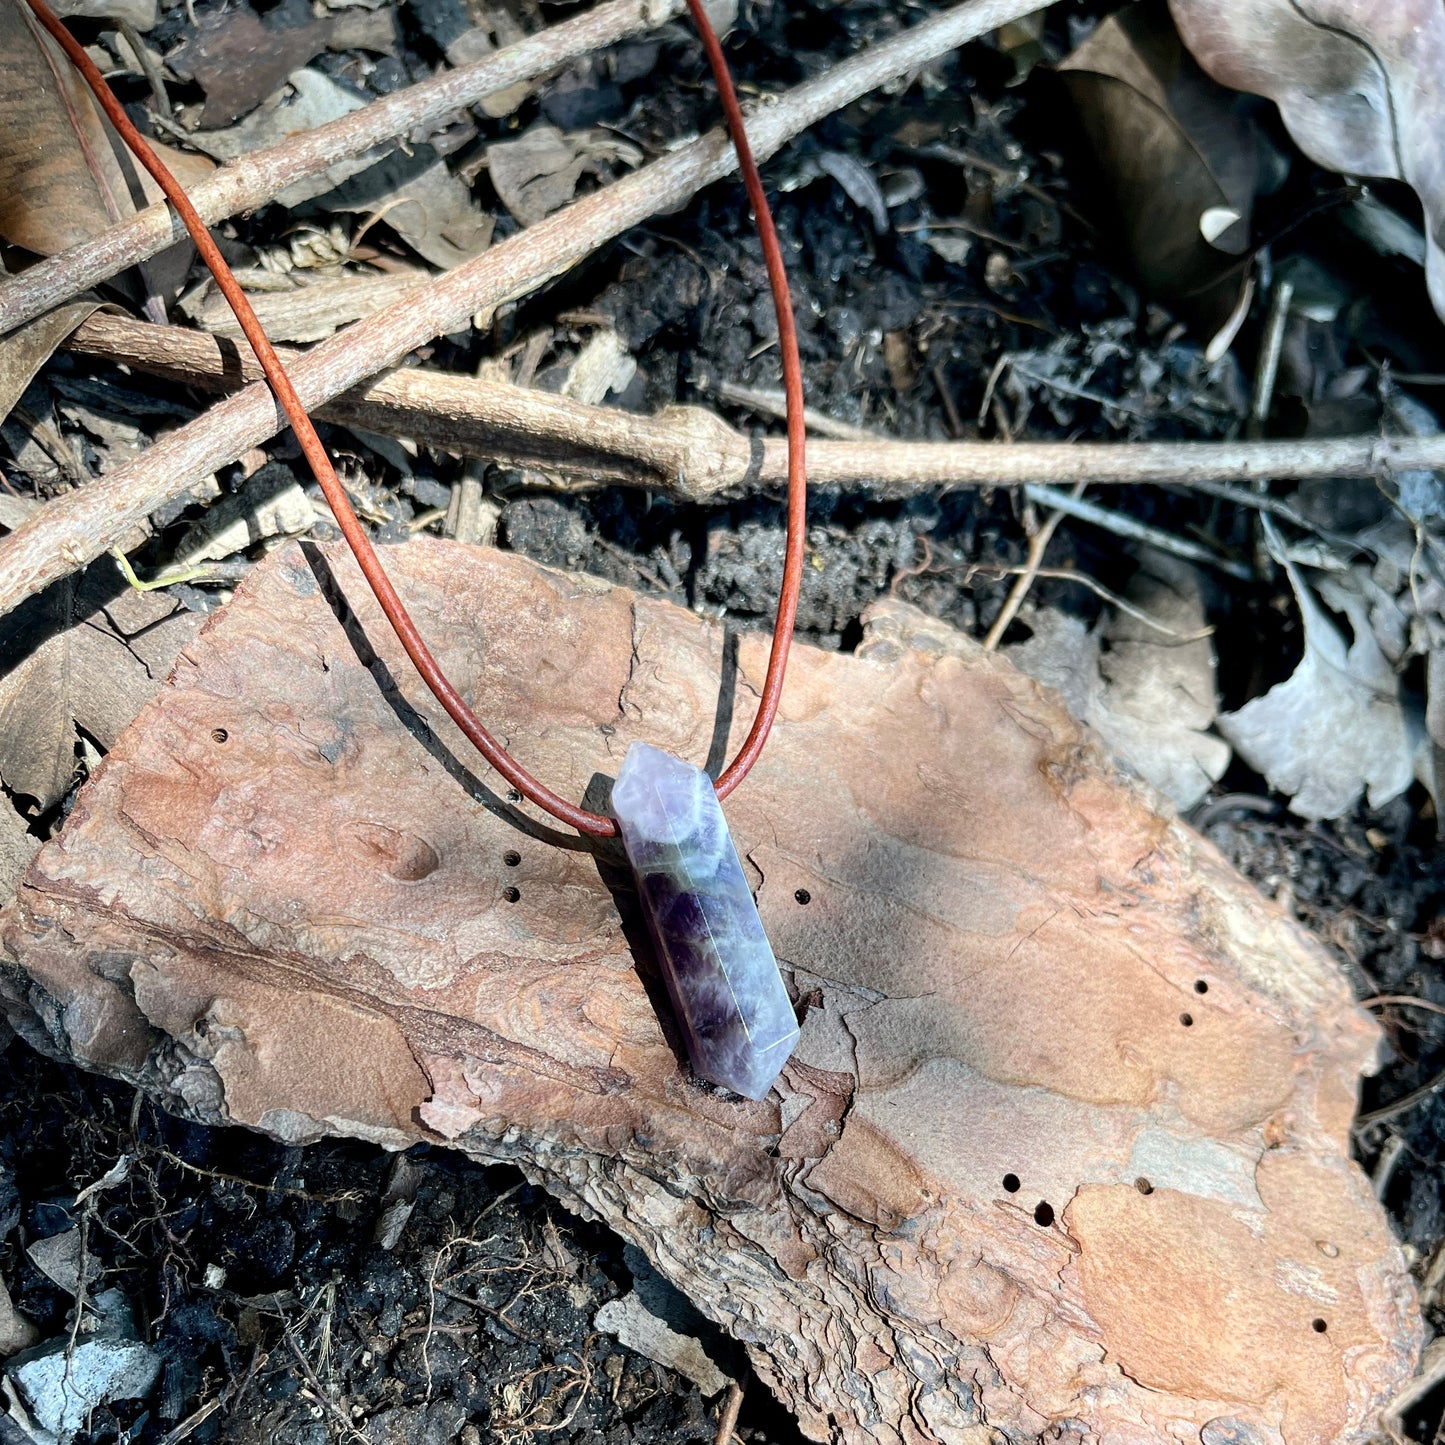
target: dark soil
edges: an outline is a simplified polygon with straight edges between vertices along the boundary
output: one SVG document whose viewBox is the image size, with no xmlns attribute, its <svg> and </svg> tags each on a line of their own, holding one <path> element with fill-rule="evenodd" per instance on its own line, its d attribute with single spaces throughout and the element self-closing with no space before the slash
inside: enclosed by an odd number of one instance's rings
<svg viewBox="0 0 1445 1445">
<path fill-rule="evenodd" d="M 639 1284 L 650 1296 L 671 1290 L 611 1233 L 576 1220 L 508 1168 L 484 1168 L 446 1150 L 413 1149 L 400 1162 L 372 1147 L 338 1141 L 290 1149 L 243 1130 L 206 1130 L 159 1113 L 121 1086 L 48 1062 L 15 1041 L 0 1072 L 0 1199 L 9 1241 L 2 1265 L 17 1306 L 50 1338 L 68 1331 L 74 1300 L 30 1263 L 24 1244 L 80 1225 L 99 1272 L 88 1289 L 122 1288 L 165 1364 L 151 1401 L 122 1403 L 96 1411 L 86 1441 L 158 1442 L 194 1419 L 188 1439 L 267 1445 L 318 1445 L 343 1437 L 376 1445 L 445 1445 L 451 1441 L 684 1442 L 714 1439 L 714 1407 L 688 1381 L 622 1347 L 592 1324 L 599 1307 Z M 791 1420 L 756 1388 L 743 1409 L 743 1439 L 789 1445 L 798 1438 Z M 125 1177 L 74 1210 L 77 1189 L 102 1178 L 123 1160 Z M 400 1170 L 411 1207 L 400 1229 L 384 1198 Z M 718 1352 L 725 1348 L 678 1295 L 672 1303 Z"/>
<path fill-rule="evenodd" d="M 83 1220 L 89 1247 L 166 1360 L 152 1401 L 96 1414 L 84 1443 L 179 1441 L 183 1423 L 203 1413 L 186 1439 L 263 1442 L 691 1441 L 713 1438 L 716 1401 L 593 1328 L 597 1307 L 631 1288 L 634 1270 L 617 1238 L 570 1217 L 515 1175 L 438 1150 L 415 1151 L 416 1205 L 392 1249 L 376 1242 L 392 1160 L 374 1148 L 337 1142 L 291 1151 L 240 1130 L 208 1131 L 163 1117 L 119 1087 L 42 1061 L 14 1042 L 0 1072 L 0 1141 L 13 1217 L 2 1265 L 18 1305 L 49 1337 L 66 1331 L 73 1302 L 29 1263 L 23 1244 L 76 1223 L 70 1201 L 125 1157 L 127 1177 L 95 1196 Z M 766 169 L 794 288 L 811 407 L 905 437 L 1214 438 L 1240 431 L 1250 380 L 1232 362 L 1209 370 L 1182 313 L 1142 294 L 1087 213 L 1090 199 L 1061 138 L 1070 131 L 1057 89 L 998 47 L 971 46 L 898 95 L 875 95 L 822 124 Z M 608 248 L 548 291 L 498 315 L 490 335 L 438 341 L 429 360 L 461 370 L 547 333 L 534 357 L 536 385 L 557 386 L 595 318 L 610 318 L 640 365 L 623 407 L 703 401 L 743 428 L 777 423 L 717 401 L 721 383 L 778 389 L 779 366 L 760 253 L 739 187 L 724 184 Z M 1334 824 L 1303 826 L 1238 762 L 1195 821 L 1262 889 L 1283 901 L 1332 949 L 1360 996 L 1411 995 L 1445 1006 L 1445 872 L 1433 810 L 1423 790 Z M 823 647 L 852 648 L 867 604 L 890 590 L 978 636 L 996 616 L 1027 543 L 1020 501 L 1004 491 L 959 492 L 894 503 L 820 488 L 812 498 L 800 631 Z M 626 490 L 557 496 L 524 474 L 492 472 L 502 545 L 756 626 L 775 608 L 782 556 L 782 511 L 771 497 L 705 510 Z M 713 102 L 695 42 L 676 26 L 661 47 L 626 46 L 605 66 L 578 66 L 518 112 L 522 126 L 543 113 L 564 127 L 608 123 L 646 149 L 712 122 Z M 1443 1325 L 1438 1262 L 1445 1227 L 1445 1100 L 1434 1090 L 1358 1129 L 1357 1148 L 1418 1268 L 1432 1325 Z M 1358 272 L 1360 314 L 1300 339 L 1326 380 L 1280 402 L 1276 423 L 1297 430 L 1329 380 L 1385 350 L 1418 370 L 1439 369 L 1440 332 L 1408 267 L 1371 256 Z M 766 91 L 795 81 L 933 7 L 750 3 L 728 50 L 743 87 Z M 1215 578 L 1208 601 L 1226 701 L 1234 706 L 1286 676 L 1299 656 L 1298 624 L 1279 575 L 1251 584 Z M 1392 1052 L 1362 1098 L 1367 1117 L 1443 1076 L 1445 1016 L 1393 1005 L 1381 1010 Z M 459 461 L 423 451 L 406 477 L 335 428 L 328 439 L 355 459 L 394 539 L 448 495 Z M 1255 555 L 1253 513 L 1186 492 L 1136 488 L 1110 503 L 1238 558 Z M 401 8 L 405 52 L 364 74 L 344 55 L 318 61 L 378 91 L 436 66 L 440 0 Z M 1120 588 L 1137 564 L 1117 538 L 1082 525 L 1061 530 L 1048 561 Z M 127 417 L 178 405 L 174 390 L 61 356 L 36 387 L 103 380 Z M 1003 353 L 1055 350 L 1076 385 L 1068 393 L 988 382 Z M 1290 184 L 1264 206 L 1265 234 L 1340 184 L 1296 160 Z M 274 206 L 224 229 L 236 259 L 284 238 L 296 218 Z M 753 1386 L 741 1417 L 743 1440 L 794 1442 L 797 1429 Z M 1056 57 L 1101 6 L 1055 5 L 1042 45 Z M 1102 604 L 1077 584 L 1040 579 L 1033 599 L 1093 618 Z M 1327 254 L 1340 240 L 1329 208 L 1290 233 L 1290 249 Z M 973 242 L 944 256 L 920 238 L 943 217 Z M 1409 1421 L 1416 1439 L 1432 1438 L 1445 1405 L 1437 1391 Z M 514 122 L 479 120 L 468 148 L 509 134 Z M 870 186 L 896 202 L 880 235 L 870 215 Z M 105 464 L 103 437 L 74 431 L 89 466 Z M 166 48 L 189 27 L 179 4 L 164 19 Z M 1352 424 L 1370 427 L 1380 405 L 1371 388 Z M 298 467 L 292 442 L 269 446 L 271 460 Z M 1252 356 L 1257 316 L 1233 354 Z M 191 605 L 214 606 L 216 594 L 188 588 Z M 381 223 L 370 239 L 400 253 Z"/>
</svg>

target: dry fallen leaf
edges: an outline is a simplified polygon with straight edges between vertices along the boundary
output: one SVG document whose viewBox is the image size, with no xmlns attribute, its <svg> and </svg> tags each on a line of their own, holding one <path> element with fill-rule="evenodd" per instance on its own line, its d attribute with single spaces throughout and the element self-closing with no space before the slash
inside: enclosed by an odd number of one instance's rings
<svg viewBox="0 0 1445 1445">
<path fill-rule="evenodd" d="M 1343 582 L 1326 576 L 1318 586 L 1325 603 L 1348 618 L 1353 637 L 1348 643 L 1296 567 L 1285 564 L 1301 613 L 1305 638 L 1303 659 L 1289 678 L 1232 714 L 1221 714 L 1217 725 L 1243 758 L 1275 788 L 1291 797 L 1291 809 L 1307 819 L 1335 818 L 1350 810 L 1366 792 L 1371 806 L 1379 808 L 1405 790 L 1412 780 L 1414 747 L 1400 700 L 1400 681 L 1372 632 L 1368 600 Z"/>
<path fill-rule="evenodd" d="M 123 22 L 143 33 L 153 28 L 157 20 L 158 0 L 52 0 L 51 9 L 62 18 L 79 17 Z"/>
<path fill-rule="evenodd" d="M 1079 618 L 1051 609 L 1036 609 L 1026 618 L 1034 636 L 1004 651 L 1025 673 L 1058 690 L 1072 714 L 1097 732 L 1110 752 L 1186 812 L 1200 802 L 1228 765 L 1231 749 L 1210 731 L 1217 714 L 1214 652 L 1209 638 L 1198 636 L 1206 621 L 1194 569 L 1154 553 L 1130 585 L 1126 599 L 1158 624 L 1155 628 L 1121 611 L 1112 614 L 1093 631 Z"/>
<path fill-rule="evenodd" d="M 1169 0 L 1180 33 L 1201 64 L 1221 83 L 1269 97 L 1279 105 L 1282 119 L 1298 146 L 1317 163 L 1348 175 L 1386 177 L 1408 181 L 1421 197 L 1428 230 L 1427 278 L 1436 310 L 1445 318 L 1445 80 L 1445 8 L 1433 0 L 1243 0 Z"/>
<path fill-rule="evenodd" d="M 1217 280 L 1250 243 L 1249 223 L 1258 176 L 1258 144 L 1253 127 L 1238 108 L 1237 98 L 1202 74 L 1184 50 L 1161 0 L 1129 6 L 1105 19 L 1059 67 L 1099 170 L 1108 222 L 1119 234 L 1135 271 L 1151 294 L 1169 297 L 1192 295 Z M 1221 287 L 1216 305 L 1228 305 L 1236 288 Z"/>
<path fill-rule="evenodd" d="M 497 142 L 487 147 L 486 155 L 490 177 L 498 196 L 521 225 L 531 225 L 571 201 L 581 177 L 614 162 L 636 165 L 643 159 L 640 150 L 604 132 L 565 133 L 541 120 L 513 140 Z"/>
<path fill-rule="evenodd" d="M 180 1112 L 300 1140 L 338 1132 L 401 1146 L 423 1139 L 514 1162 L 573 1209 L 612 1225 L 708 1315 L 745 1340 L 754 1366 L 815 1438 L 863 1442 L 1078 1439 L 1286 1445 L 1364 1441 L 1416 1360 L 1421 1324 L 1405 1260 L 1347 1144 L 1357 1085 L 1380 1039 L 1325 951 L 1178 821 L 1160 814 L 1052 699 L 1005 661 L 900 603 L 874 608 L 856 655 L 797 647 L 773 741 L 727 810 L 763 916 L 805 1016 L 799 1052 L 768 1100 L 745 1103 L 691 1083 L 648 991 L 654 982 L 628 878 L 616 857 L 503 800 L 409 667 L 345 552 L 287 547 L 257 566 L 111 754 L 0 918 L 7 1012 L 28 1039 L 144 1085 Z M 699 760 L 749 727 L 767 639 L 744 635 L 728 682 L 722 624 L 512 555 L 438 543 L 388 548 L 387 567 L 446 670 L 529 768 L 577 799 L 640 737 Z"/>
<path fill-rule="evenodd" d="M 27 821 L 15 806 L 11 797 L 0 794 L 0 901 L 7 901 L 13 896 L 16 886 L 41 845 L 41 839 L 29 832 Z M 0 1355 L 4 1355 L 3 1341 L 5 1334 L 4 1301 L 0 1298 Z"/>
<path fill-rule="evenodd" d="M 56 309 L 6 334 L 0 341 L 0 421 L 7 416 L 34 377 L 54 352 L 82 321 L 99 309 L 100 302 L 92 300 L 81 300 Z"/>
<path fill-rule="evenodd" d="M 0 653 L 5 669 L 0 678 L 0 781 L 10 790 L 34 800 L 42 811 L 63 796 L 75 771 L 77 727 L 107 749 L 163 681 L 180 649 L 193 637 L 202 620 L 161 593 L 140 593 L 129 589 L 109 559 L 79 577 L 54 586 L 0 621 Z"/>
<path fill-rule="evenodd" d="M 26 5 L 11 0 L 0 5 L 0 239 L 46 257 L 106 230 L 114 221 L 161 197 L 160 189 L 130 157 L 60 48 L 34 22 Z M 171 248 L 140 267 L 152 296 L 165 296 L 184 274 L 190 255 L 189 242 Z M 191 186 L 212 170 L 206 159 L 155 145 L 184 185 Z"/>
<path fill-rule="evenodd" d="M 312 19 L 301 25 L 266 24 L 247 4 L 207 11 L 200 15 L 195 33 L 166 62 L 176 74 L 199 84 L 207 96 L 200 120 L 203 127 L 216 127 L 230 124 L 254 110 L 290 76 L 326 48 L 329 21 Z"/>
<path fill-rule="evenodd" d="M 429 144 L 414 144 L 405 151 L 395 150 L 328 193 L 321 204 L 329 211 L 355 211 L 382 220 L 422 257 L 441 268 L 449 270 L 489 247 L 495 218 L 477 206 L 466 183 L 448 167 L 446 160 Z"/>
</svg>

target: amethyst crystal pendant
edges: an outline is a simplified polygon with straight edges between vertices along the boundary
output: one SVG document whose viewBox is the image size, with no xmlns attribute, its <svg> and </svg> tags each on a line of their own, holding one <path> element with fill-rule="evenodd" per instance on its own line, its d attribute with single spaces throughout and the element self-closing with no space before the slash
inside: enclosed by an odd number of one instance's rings
<svg viewBox="0 0 1445 1445">
<path fill-rule="evenodd" d="M 612 804 L 667 987 L 697 1075 L 753 1099 L 764 1098 L 800 1037 L 796 1018 L 712 784 L 705 772 L 657 748 L 636 741 L 629 749 L 612 792 Z"/>
</svg>

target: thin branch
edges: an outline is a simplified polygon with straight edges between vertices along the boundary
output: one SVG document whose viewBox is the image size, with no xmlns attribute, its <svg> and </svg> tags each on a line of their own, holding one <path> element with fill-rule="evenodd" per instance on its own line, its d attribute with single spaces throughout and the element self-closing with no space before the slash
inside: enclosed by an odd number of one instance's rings
<svg viewBox="0 0 1445 1445">
<path fill-rule="evenodd" d="M 407 87 L 340 118 L 221 167 L 188 194 L 207 224 L 263 206 L 287 187 L 415 129 L 433 127 L 455 112 L 523 81 L 532 80 L 575 59 L 667 21 L 682 9 L 683 0 L 608 0 L 591 11 L 519 41 L 477 61 Z M 156 203 L 104 232 L 0 283 L 0 333 L 6 332 L 182 239 L 186 232 L 164 203 Z"/>
<path fill-rule="evenodd" d="M 711 388 L 718 399 L 728 405 L 749 409 L 778 420 L 786 420 L 786 400 L 781 392 L 751 387 L 723 380 Z M 862 427 L 838 420 L 812 407 L 804 407 L 804 418 L 809 430 L 823 436 L 849 441 L 868 440 L 877 435 Z"/>
<path fill-rule="evenodd" d="M 996 649 L 1011 623 L 1017 615 L 1040 570 L 1048 546 L 1066 513 L 1066 509 L 1056 507 L 1042 523 L 1037 526 L 1029 540 L 1027 558 L 999 613 L 985 636 L 982 646 L 986 652 Z M 1076 498 L 1082 490 L 1082 483 L 1075 485 L 1071 497 Z"/>
<path fill-rule="evenodd" d="M 642 417 L 508 384 L 416 368 L 391 371 L 316 408 L 317 417 L 467 455 L 556 475 L 559 486 L 636 485 L 699 504 L 780 487 L 786 479 L 786 449 L 781 439 L 764 438 L 759 459 L 753 441 L 701 407 L 672 407 L 655 416 Z M 899 497 L 952 486 L 1016 487 L 1028 483 L 1179 486 L 1271 513 L 1303 529 L 1312 524 L 1286 503 L 1238 485 L 1251 478 L 1386 477 L 1397 470 L 1445 468 L 1445 436 L 1387 438 L 1369 435 L 1305 441 L 1096 443 L 910 442 L 879 437 L 854 441 L 817 440 L 809 444 L 809 474 L 816 485 L 865 486 L 880 496 Z M 260 377 L 256 361 L 230 341 L 178 327 L 159 327 L 99 312 L 81 325 L 66 344 L 72 350 L 197 387 L 229 390 Z"/>
<path fill-rule="evenodd" d="M 1253 571 L 1247 566 L 1222 557 L 1210 549 L 1081 498 L 1038 485 L 1026 484 L 1023 491 L 1030 499 L 1077 519 L 1091 523 L 1118 536 L 1134 540 L 1184 559 L 1214 567 L 1230 576 L 1247 581 L 1253 579 Z"/>
<path fill-rule="evenodd" d="M 1036 579 L 1049 579 L 1067 582 L 1082 586 L 1113 607 L 1175 642 L 1182 644 L 1203 640 L 1213 634 L 1214 628 L 1208 625 L 1189 632 L 1181 632 L 1160 621 L 1086 574 L 1067 568 L 998 567 L 991 564 L 981 563 L 969 567 L 964 580 L 966 585 L 973 573 L 988 573 L 995 576 L 1021 576 L 1027 574 Z"/>
<path fill-rule="evenodd" d="M 1387 1006 L 1408 1006 L 1439 1014 L 1445 1015 L 1445 1005 L 1411 995 L 1378 995 L 1360 1001 L 1360 1007 L 1377 1008 Z"/>
<path fill-rule="evenodd" d="M 316 409 L 436 337 L 465 327 L 475 313 L 524 296 L 572 267 L 611 239 L 663 209 L 682 205 L 701 188 L 732 174 L 737 161 L 725 131 L 717 129 L 553 215 L 350 327 L 308 353 L 291 368 L 291 380 L 304 407 Z M 282 428 L 275 400 L 265 385 L 255 384 L 163 438 L 130 465 L 52 501 L 0 545 L 0 615 L 107 551 L 133 525 Z M 861 53 L 764 105 L 749 119 L 748 136 L 759 160 L 772 155 L 793 136 L 877 86 L 1028 12 L 1034 0 L 970 0 Z"/>
<path fill-rule="evenodd" d="M 715 1436 L 715 1445 L 731 1445 L 744 1397 L 744 1388 L 740 1382 L 734 1381 L 730 1383 L 720 1414 L 719 1422 Z"/>
<path fill-rule="evenodd" d="M 1196 482 L 1249 482 L 1257 478 L 1367 477 L 1386 478 L 1402 470 L 1445 467 L 1445 434 L 1431 436 L 1391 438 L 1376 436 L 1260 442 L 1024 443 L 982 442 L 815 441 L 809 444 L 809 477 L 841 486 L 869 485 L 885 496 L 907 496 L 923 490 L 961 486 L 1069 485 L 1081 479 L 1095 485 L 1152 483 L 1189 486 Z M 780 443 L 768 438 L 765 442 L 758 477 L 768 480 L 779 475 Z"/>
<path fill-rule="evenodd" d="M 558 488 L 627 484 L 699 499 L 748 490 L 754 461 L 752 442 L 705 409 L 676 407 L 656 417 L 643 417 L 497 381 L 418 368 L 398 368 L 313 409 L 318 419 L 430 445 L 437 449 L 537 471 L 559 478 Z M 247 350 L 226 339 L 177 327 L 159 327 L 108 314 L 98 314 L 94 326 L 80 326 L 66 344 L 69 349 L 194 387 L 230 391 L 260 376 L 259 366 Z M 292 372 L 303 353 L 277 348 Z M 782 468 L 765 485 L 786 481 Z"/>
<path fill-rule="evenodd" d="M 1445 1071 L 1441 1071 L 1425 1084 L 1413 1090 L 1391 1103 L 1371 1111 L 1359 1113 L 1354 1121 L 1353 1128 L 1358 1131 L 1410 1111 L 1423 1102 L 1445 1089 Z"/>
</svg>

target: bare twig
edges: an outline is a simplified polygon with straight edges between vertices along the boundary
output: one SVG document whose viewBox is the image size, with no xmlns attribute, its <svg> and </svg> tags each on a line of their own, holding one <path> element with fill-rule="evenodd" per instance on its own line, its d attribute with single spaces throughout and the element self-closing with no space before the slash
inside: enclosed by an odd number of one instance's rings
<svg viewBox="0 0 1445 1445">
<path fill-rule="evenodd" d="M 1270 442 L 1012 443 L 989 442 L 848 442 L 823 440 L 809 443 L 809 477 L 843 486 L 869 484 L 888 496 L 910 495 L 921 490 L 959 486 L 1017 486 L 1029 483 L 1067 485 L 1082 480 L 1094 485 L 1151 483 L 1190 486 L 1195 482 L 1250 482 L 1256 478 L 1385 477 L 1403 469 L 1431 469 L 1445 466 L 1444 434 L 1429 437 L 1389 438 L 1374 436 Z M 766 440 L 758 476 L 769 480 L 780 475 L 782 440 Z"/>
<path fill-rule="evenodd" d="M 751 440 L 700 407 L 673 407 L 655 417 L 641 417 L 491 380 L 411 368 L 390 372 L 315 409 L 318 417 L 484 459 L 562 475 L 572 487 L 630 483 L 696 503 L 781 486 L 787 473 L 783 439 L 765 438 L 760 459 Z M 816 483 L 868 487 L 881 496 L 903 496 L 946 487 L 1088 482 L 1093 485 L 1158 484 L 1190 488 L 1241 505 L 1256 507 L 1302 528 L 1311 524 L 1286 503 L 1238 485 L 1258 477 L 1384 477 L 1399 469 L 1445 468 L 1445 436 L 1390 439 L 1372 436 L 1295 441 L 1149 443 L 907 442 L 877 436 L 855 441 L 818 440 L 809 445 L 809 474 Z M 67 344 L 70 349 L 199 387 L 232 389 L 261 375 L 255 361 L 229 341 L 177 327 L 159 327 L 99 312 L 81 325 Z"/>
<path fill-rule="evenodd" d="M 989 629 L 982 644 L 985 651 L 992 651 L 996 648 L 1020 609 L 1039 572 L 1046 550 L 1065 514 L 1065 509 L 1056 508 L 1034 531 L 1029 540 L 1027 558 L 998 615 Z M 1077 499 L 1084 486 L 1076 484 L 1070 496 Z"/>
<path fill-rule="evenodd" d="M 222 1401 L 218 1398 L 212 1398 L 201 1405 L 190 1415 L 171 1430 L 162 1438 L 161 1445 L 179 1445 L 213 1414 L 222 1407 Z"/>
<path fill-rule="evenodd" d="M 721 1411 L 714 1445 L 731 1445 L 744 1396 L 743 1384 L 734 1380 L 729 1386 Z"/>
<path fill-rule="evenodd" d="M 434 126 L 453 113 L 520 82 L 530 80 L 590 52 L 667 21 L 682 9 L 681 0 L 608 0 L 591 11 L 519 41 L 481 59 L 396 92 L 343 117 L 223 166 L 189 193 L 194 204 L 208 224 L 263 205 L 291 185 L 414 129 Z M 8 331 L 174 243 L 186 233 L 163 202 L 146 208 L 101 234 L 0 283 L 0 332 Z"/>
<path fill-rule="evenodd" d="M 969 567 L 965 579 L 977 572 L 986 572 L 996 576 L 1019 576 L 1027 574 L 1036 579 L 1052 579 L 1076 584 L 1085 587 L 1113 607 L 1175 642 L 1182 644 L 1201 640 L 1213 634 L 1215 628 L 1207 626 L 1188 632 L 1182 632 L 1168 626 L 1086 574 L 1064 568 L 996 567 L 989 564 L 976 564 Z"/>
<path fill-rule="evenodd" d="M 1371 1111 L 1358 1114 L 1352 1127 L 1357 1131 L 1407 1112 L 1445 1088 L 1445 1071 L 1441 1071 L 1425 1084 L 1409 1092 L 1394 1102 Z"/>
<path fill-rule="evenodd" d="M 1366 1008 L 1376 1008 L 1388 1006 L 1398 1006 L 1413 1007 L 1445 1016 L 1445 1006 L 1413 995 L 1377 995 L 1360 1001 L 1360 1006 Z"/>
<path fill-rule="evenodd" d="M 1191 561 L 1203 563 L 1242 580 L 1251 580 L 1254 574 L 1249 567 L 1220 556 L 1208 548 L 1083 499 L 1060 492 L 1048 487 L 1026 484 L 1023 491 L 1031 499 L 1078 519 L 1089 522 L 1122 537 L 1131 539 Z"/>
<path fill-rule="evenodd" d="M 718 399 L 726 404 L 746 408 L 779 420 L 786 419 L 786 400 L 783 392 L 751 387 L 723 380 L 711 388 Z M 867 440 L 877 435 L 862 427 L 836 419 L 812 407 L 804 407 L 804 418 L 809 430 L 823 436 L 852 441 Z"/>
<path fill-rule="evenodd" d="M 731 174 L 737 159 L 724 130 L 718 129 L 566 208 L 357 323 L 310 351 L 291 368 L 291 380 L 304 407 L 317 408 L 436 336 L 458 330 L 476 313 L 527 294 L 592 253 L 597 247 L 660 210 L 683 203 L 699 189 Z M 156 443 L 134 463 L 57 499 L 0 544 L 0 615 L 110 549 L 131 526 L 280 429 L 278 409 L 267 387 L 256 383 Z M 969 0 L 851 58 L 760 108 L 748 122 L 748 135 L 757 158 L 766 159 L 797 133 L 882 83 L 1027 12 L 1034 0 Z"/>
<path fill-rule="evenodd" d="M 440 449 L 566 477 L 572 486 L 632 484 L 698 500 L 747 489 L 753 465 L 753 443 L 701 408 L 676 408 L 651 419 L 489 379 L 404 367 L 313 409 L 317 418 L 429 444 Z M 260 376 L 256 360 L 227 340 L 177 327 L 158 327 L 103 313 L 95 326 L 80 326 L 67 344 L 73 350 L 198 387 L 231 390 Z M 278 349 L 289 368 L 301 353 Z M 764 484 L 782 483 L 786 472 L 779 472 Z"/>
</svg>

